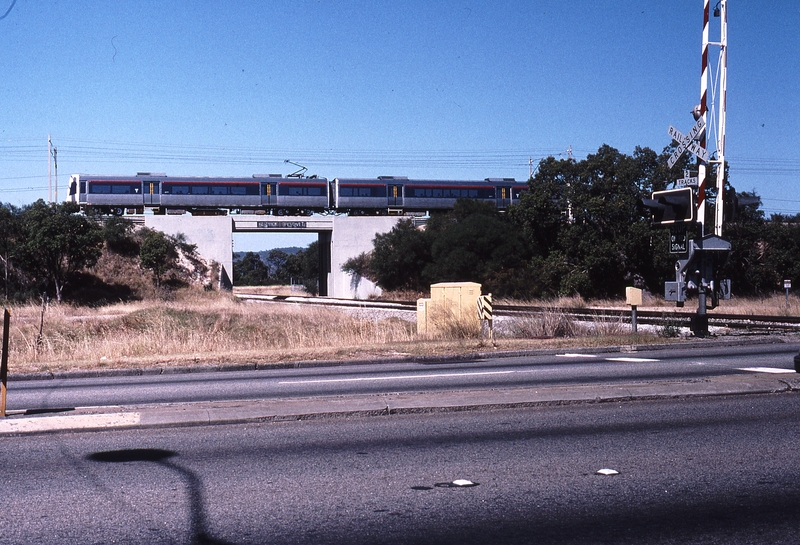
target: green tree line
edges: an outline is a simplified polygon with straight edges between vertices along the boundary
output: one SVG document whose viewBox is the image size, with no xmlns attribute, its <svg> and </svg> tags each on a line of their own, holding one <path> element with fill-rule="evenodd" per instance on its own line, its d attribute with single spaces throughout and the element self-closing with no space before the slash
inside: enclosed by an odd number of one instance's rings
<svg viewBox="0 0 800 545">
<path fill-rule="evenodd" d="M 372 280 L 385 290 L 427 291 L 430 284 L 445 281 L 470 281 L 482 283 L 484 291 L 500 296 L 538 298 L 577 295 L 587 298 L 619 298 L 630 285 L 663 295 L 664 280 L 673 280 L 676 255 L 669 253 L 667 229 L 652 228 L 640 200 L 668 187 L 669 181 L 682 177 L 682 170 L 691 168 L 688 157 L 669 170 L 666 162 L 674 147 L 670 146 L 659 154 L 648 148 L 638 148 L 629 156 L 605 144 L 581 161 L 549 157 L 540 162 L 518 204 L 502 214 L 491 204 L 460 200 L 450 213 L 432 214 L 424 230 L 405 219 L 389 232 L 375 236 L 372 251 L 347 261 L 342 270 Z M 774 216 L 766 220 L 754 192 L 737 193 L 729 180 L 726 184 L 724 209 L 726 213 L 723 237 L 732 242 L 733 250 L 724 270 L 724 277 L 731 279 L 735 295 L 763 295 L 781 288 L 783 278 L 800 280 L 800 217 Z M 707 218 L 713 218 L 717 190 L 711 189 L 707 193 L 708 208 Z M 751 205 L 736 207 L 737 195 L 749 196 Z M 696 225 L 690 229 L 690 238 L 699 236 Z"/>
<path fill-rule="evenodd" d="M 234 284 L 243 286 L 288 285 L 292 283 L 302 285 L 307 292 L 316 295 L 318 291 L 319 267 L 319 244 L 315 241 L 305 249 L 292 253 L 279 249 L 270 250 L 264 260 L 257 252 L 246 252 L 235 260 L 233 264 L 234 272 Z"/>
<path fill-rule="evenodd" d="M 88 283 L 98 284 L 86 271 L 96 264 L 104 251 L 138 259 L 138 267 L 153 274 L 153 283 L 159 288 L 172 273 L 180 268 L 178 261 L 179 252 L 196 262 L 196 248 L 181 237 L 172 237 L 151 229 L 141 228 L 135 231 L 131 223 L 121 218 L 112 218 L 102 222 L 81 213 L 76 203 L 46 203 L 41 199 L 29 205 L 21 207 L 0 203 L 0 257 L 2 298 L 7 301 L 22 301 L 45 297 L 61 302 L 65 295 L 75 295 Z M 197 261 L 197 267 L 204 267 Z"/>
</svg>

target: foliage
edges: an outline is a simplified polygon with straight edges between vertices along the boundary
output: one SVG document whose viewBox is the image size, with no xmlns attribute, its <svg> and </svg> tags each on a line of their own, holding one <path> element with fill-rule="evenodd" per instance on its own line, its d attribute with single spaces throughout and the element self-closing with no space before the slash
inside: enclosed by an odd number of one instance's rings
<svg viewBox="0 0 800 545">
<path fill-rule="evenodd" d="M 636 286 L 654 293 L 663 293 L 664 281 L 673 279 L 676 254 L 669 254 L 669 229 L 653 229 L 639 204 L 654 191 L 666 189 L 667 180 L 678 178 L 683 168 L 691 168 L 686 155 L 670 170 L 666 162 L 675 147 L 674 143 L 659 154 L 650 149 L 637 147 L 631 156 L 605 145 L 583 160 L 547 158 L 540 162 L 518 204 L 501 215 L 490 204 L 471 201 L 459 202 L 451 213 L 432 215 L 425 230 L 415 228 L 410 221 L 401 221 L 391 232 L 375 237 L 373 251 L 345 264 L 346 272 L 368 272 L 383 289 L 427 290 L 429 284 L 441 281 L 472 281 L 481 283 L 485 292 L 522 298 L 579 295 L 586 298 L 620 298 L 626 286 Z M 725 193 L 726 220 L 724 237 L 732 242 L 733 250 L 722 277 L 732 279 L 736 295 L 762 294 L 774 290 L 784 278 L 800 279 L 800 226 L 796 218 L 773 217 L 771 221 L 765 220 L 755 193 L 737 193 L 728 182 Z M 711 188 L 707 195 L 707 217 L 713 217 L 717 193 Z M 697 227 L 689 227 L 689 238 L 701 236 Z"/>
<path fill-rule="evenodd" d="M 261 259 L 258 253 L 252 252 L 247 252 L 239 259 L 235 260 L 233 264 L 234 280 L 234 285 L 253 286 L 269 285 L 271 281 L 268 267 Z"/>
<path fill-rule="evenodd" d="M 8 301 L 10 294 L 19 288 L 18 270 L 15 265 L 18 248 L 22 241 L 22 231 L 19 211 L 11 205 L 0 203 L 0 262 L 3 268 L 3 273 L 0 279 L 3 284 L 3 298 Z"/>
<path fill-rule="evenodd" d="M 162 232 L 145 228 L 143 234 L 139 252 L 140 266 L 153 272 L 156 286 L 160 287 L 163 279 L 167 272 L 177 268 L 178 262 L 178 256 L 177 243 Z"/>
<path fill-rule="evenodd" d="M 21 240 L 17 247 L 21 264 L 26 272 L 26 281 L 31 285 L 35 285 L 42 294 L 53 288 L 57 301 L 62 301 L 62 292 L 71 274 L 95 264 L 101 255 L 103 241 L 100 227 L 93 221 L 78 213 L 79 209 L 75 203 L 49 204 L 40 199 L 22 210 Z"/>
<path fill-rule="evenodd" d="M 139 252 L 139 244 L 134 234 L 134 226 L 132 222 L 124 218 L 115 216 L 108 219 L 104 222 L 102 233 L 106 248 L 111 252 L 124 256 L 136 256 Z"/>
<path fill-rule="evenodd" d="M 483 291 L 500 296 L 519 296 L 524 294 L 512 288 L 508 278 L 525 269 L 528 252 L 523 236 L 492 204 L 464 200 L 457 202 L 452 213 L 443 218 L 441 222 L 429 226 L 431 241 L 431 261 L 423 268 L 423 276 L 430 283 L 445 281 L 474 281 L 482 284 Z"/>
<path fill-rule="evenodd" d="M 319 278 L 319 244 L 315 241 L 305 249 L 292 253 L 279 249 L 270 250 L 265 262 L 258 253 L 248 252 L 234 261 L 234 284 L 242 286 L 302 284 L 307 292 L 316 295 L 319 290 L 318 284 Z"/>
<path fill-rule="evenodd" d="M 423 275 L 423 270 L 430 261 L 431 246 L 429 238 L 426 232 L 416 228 L 411 220 L 401 220 L 390 232 L 376 235 L 373 241 L 373 249 L 370 261 L 370 267 L 378 284 L 385 290 L 399 290 L 404 289 L 420 291 L 427 291 L 428 287 Z"/>
</svg>

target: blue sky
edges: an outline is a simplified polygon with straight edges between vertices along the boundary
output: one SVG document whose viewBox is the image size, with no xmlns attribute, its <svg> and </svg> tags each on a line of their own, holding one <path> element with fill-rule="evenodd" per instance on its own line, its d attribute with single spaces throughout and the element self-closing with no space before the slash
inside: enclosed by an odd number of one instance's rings
<svg viewBox="0 0 800 545">
<path fill-rule="evenodd" d="M 687 133 L 693 122 L 689 111 L 699 102 L 702 0 L 633 0 L 355 1 L 92 1 L 0 0 L 0 35 L 0 201 L 23 204 L 48 196 L 48 134 L 57 148 L 61 198 L 69 173 L 118 174 L 152 171 L 176 175 L 242 175 L 291 172 L 285 158 L 303 164 L 313 173 L 328 177 L 396 175 L 431 178 L 478 179 L 489 177 L 528 178 L 528 161 L 572 151 L 579 160 L 606 143 L 628 154 L 638 145 L 659 151 L 670 143 L 669 124 Z M 766 213 L 800 213 L 800 3 L 786 0 L 767 3 L 729 0 L 729 50 L 727 154 L 732 184 L 739 190 L 754 190 L 762 196 Z M 719 19 L 711 19 L 712 39 L 718 34 Z"/>
</svg>

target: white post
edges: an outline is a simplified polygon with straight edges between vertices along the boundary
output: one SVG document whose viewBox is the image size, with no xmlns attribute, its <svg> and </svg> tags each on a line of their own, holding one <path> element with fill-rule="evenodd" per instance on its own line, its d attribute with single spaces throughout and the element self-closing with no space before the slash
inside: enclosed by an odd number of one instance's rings
<svg viewBox="0 0 800 545">
<path fill-rule="evenodd" d="M 710 0 L 704 0 L 704 18 L 702 40 L 701 88 L 701 93 L 699 109 L 699 114 L 703 119 L 705 126 L 708 127 L 707 120 L 707 99 L 708 77 L 708 58 L 709 36 L 709 8 Z M 705 235 L 705 214 L 706 206 L 705 197 L 707 177 L 707 170 L 705 162 L 698 158 L 697 219 L 701 226 L 701 234 Z M 706 148 L 707 134 L 707 129 L 702 134 L 699 143 L 702 148 Z"/>
<path fill-rule="evenodd" d="M 725 158 L 726 104 L 727 53 L 727 0 L 720 0 L 721 35 L 720 42 L 721 51 L 719 72 L 720 82 L 720 101 L 718 115 L 717 158 L 718 163 L 717 170 L 717 199 L 714 234 L 721 237 L 722 232 L 724 209 Z"/>
</svg>

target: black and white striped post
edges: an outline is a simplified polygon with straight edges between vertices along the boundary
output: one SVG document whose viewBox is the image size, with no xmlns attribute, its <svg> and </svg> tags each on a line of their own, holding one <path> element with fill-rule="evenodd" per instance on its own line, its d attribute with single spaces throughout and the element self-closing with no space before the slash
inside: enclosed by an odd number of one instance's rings
<svg viewBox="0 0 800 545">
<path fill-rule="evenodd" d="M 488 321 L 489 336 L 493 341 L 493 322 L 492 299 L 491 293 L 486 295 L 480 295 L 477 300 L 478 308 L 478 316 L 481 322 Z"/>
</svg>

